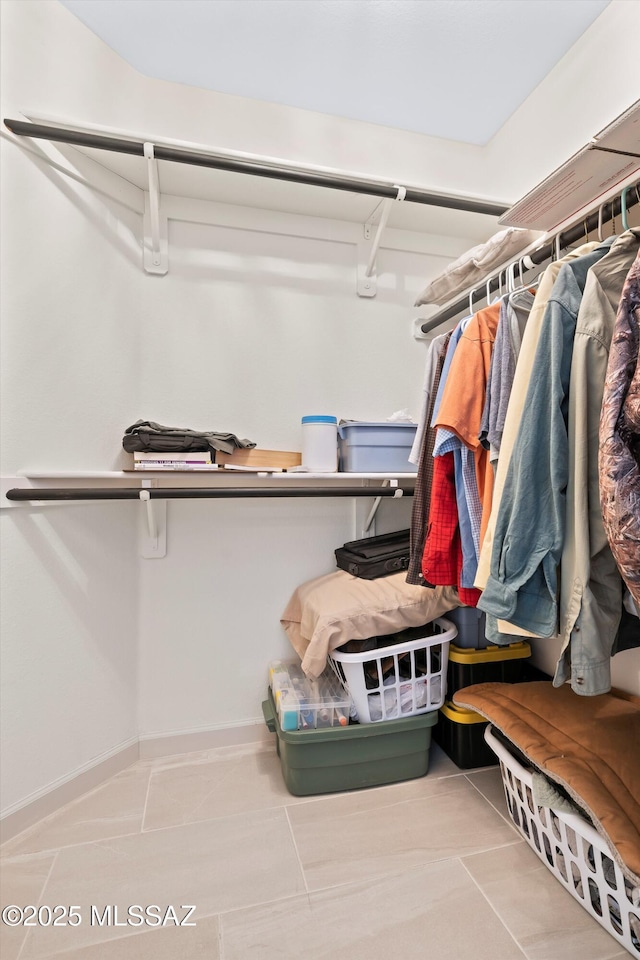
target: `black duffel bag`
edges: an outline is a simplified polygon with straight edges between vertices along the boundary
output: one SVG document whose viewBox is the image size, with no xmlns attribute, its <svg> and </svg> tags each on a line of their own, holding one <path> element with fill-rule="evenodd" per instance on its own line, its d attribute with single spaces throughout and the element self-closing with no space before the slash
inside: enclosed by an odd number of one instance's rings
<svg viewBox="0 0 640 960">
<path fill-rule="evenodd" d="M 354 576 L 370 580 L 390 575 L 408 568 L 410 553 L 410 529 L 390 533 L 348 542 L 334 551 L 337 566 Z"/>
</svg>

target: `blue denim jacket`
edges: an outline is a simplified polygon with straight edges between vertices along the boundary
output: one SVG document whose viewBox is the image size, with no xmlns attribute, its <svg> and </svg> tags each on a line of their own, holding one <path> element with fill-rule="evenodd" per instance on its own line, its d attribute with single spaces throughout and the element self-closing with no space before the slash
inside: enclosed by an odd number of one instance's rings
<svg viewBox="0 0 640 960">
<path fill-rule="evenodd" d="M 518 436 L 514 448 L 497 517 L 488 582 L 478 604 L 478 608 L 542 637 L 554 636 L 558 628 L 558 570 L 565 532 L 565 502 L 568 477 L 568 403 L 572 353 L 577 316 L 589 268 L 606 254 L 614 238 L 610 237 L 590 253 L 562 266 L 547 304 Z"/>
</svg>

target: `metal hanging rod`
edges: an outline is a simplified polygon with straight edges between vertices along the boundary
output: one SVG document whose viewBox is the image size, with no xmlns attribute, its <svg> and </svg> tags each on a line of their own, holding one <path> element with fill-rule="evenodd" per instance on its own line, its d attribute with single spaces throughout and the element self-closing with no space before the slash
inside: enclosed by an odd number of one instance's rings
<svg viewBox="0 0 640 960">
<path fill-rule="evenodd" d="M 531 269 L 554 256 L 558 249 L 565 249 L 575 242 L 585 238 L 590 233 L 601 228 L 603 224 L 613 221 L 622 211 L 622 197 L 615 197 L 588 216 L 524 257 L 514 260 L 507 270 L 525 260 L 525 269 Z M 421 326 L 422 333 L 427 333 L 455 317 L 469 305 L 470 297 L 467 293 L 426 321 Z M 500 275 L 506 272 L 504 268 L 498 275 L 484 284 L 478 284 L 477 289 L 484 288 L 486 297 L 500 289 Z M 627 210 L 640 202 L 638 185 L 624 189 L 628 192 L 625 206 Z"/>
<path fill-rule="evenodd" d="M 412 496 L 412 491 L 392 486 L 382 487 L 310 487 L 294 489 L 287 487 L 259 488 L 140 488 L 46 488 L 41 489 L 27 488 L 13 488 L 6 491 L 6 498 L 13 501 L 142 500 L 191 499 L 274 498 L 345 497 L 377 497 L 398 498 L 406 495 Z"/>
<path fill-rule="evenodd" d="M 398 185 L 352 176 L 343 176 L 269 163 L 229 157 L 219 154 L 177 148 L 153 143 L 155 159 L 205 167 L 369 195 L 396 199 L 398 195 Z M 41 124 L 5 118 L 3 123 L 14 135 L 59 142 L 144 157 L 145 142 L 78 131 L 46 124 Z M 407 186 L 404 200 L 416 203 L 489 215 L 498 217 L 508 210 L 509 206 L 495 202 L 453 195 L 436 193 Z"/>
</svg>

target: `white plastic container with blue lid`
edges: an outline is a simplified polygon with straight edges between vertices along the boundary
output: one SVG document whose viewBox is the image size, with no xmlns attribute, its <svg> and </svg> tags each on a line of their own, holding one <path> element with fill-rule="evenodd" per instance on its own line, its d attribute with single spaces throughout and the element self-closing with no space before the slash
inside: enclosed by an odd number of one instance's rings
<svg viewBox="0 0 640 960">
<path fill-rule="evenodd" d="M 312 415 L 302 417 L 302 467 L 313 473 L 325 472 L 336 473 L 338 468 L 337 417 L 324 415 Z"/>
</svg>

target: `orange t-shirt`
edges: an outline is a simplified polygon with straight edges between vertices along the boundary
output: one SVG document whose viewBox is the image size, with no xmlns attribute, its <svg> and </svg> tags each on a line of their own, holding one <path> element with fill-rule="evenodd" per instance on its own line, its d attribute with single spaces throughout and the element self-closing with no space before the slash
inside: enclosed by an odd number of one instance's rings
<svg viewBox="0 0 640 960">
<path fill-rule="evenodd" d="M 480 443 L 478 438 L 485 401 L 487 384 L 496 332 L 500 315 L 500 301 L 477 312 L 468 324 L 457 345 L 444 388 L 435 426 L 447 429 L 453 433 L 469 448 L 474 451 L 478 491 L 482 506 L 482 516 L 480 534 L 481 544 L 489 520 L 493 491 L 494 471 L 489 459 L 489 453 Z"/>
</svg>

